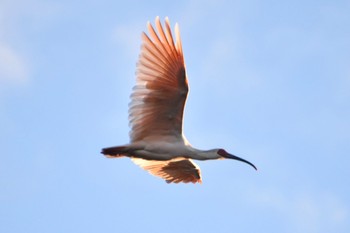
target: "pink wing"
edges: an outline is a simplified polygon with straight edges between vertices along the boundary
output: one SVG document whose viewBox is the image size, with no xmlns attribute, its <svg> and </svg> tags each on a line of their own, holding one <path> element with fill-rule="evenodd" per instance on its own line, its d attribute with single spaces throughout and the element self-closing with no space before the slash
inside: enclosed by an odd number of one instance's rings
<svg viewBox="0 0 350 233">
<path fill-rule="evenodd" d="M 157 34 L 152 26 L 149 22 L 148 25 L 149 37 L 144 32 L 142 35 L 143 42 L 137 68 L 137 82 L 133 89 L 131 96 L 131 102 L 129 105 L 129 121 L 131 126 L 130 137 L 131 143 L 149 138 L 153 138 L 170 136 L 178 140 L 182 140 L 182 121 L 185 102 L 187 97 L 188 89 L 184 60 L 178 25 L 175 26 L 176 44 L 174 42 L 171 31 L 169 21 L 166 17 L 165 24 L 165 30 L 163 29 L 158 16 L 156 19 L 156 27 L 158 32 Z"/>
<path fill-rule="evenodd" d="M 195 183 L 202 183 L 201 178 L 200 169 L 192 160 L 183 158 L 178 158 L 166 161 L 147 160 L 136 158 L 132 158 L 133 162 L 149 172 L 151 174 L 159 177 L 165 179 L 167 183 L 177 183 L 181 182 L 188 183 L 190 182 Z"/>
</svg>

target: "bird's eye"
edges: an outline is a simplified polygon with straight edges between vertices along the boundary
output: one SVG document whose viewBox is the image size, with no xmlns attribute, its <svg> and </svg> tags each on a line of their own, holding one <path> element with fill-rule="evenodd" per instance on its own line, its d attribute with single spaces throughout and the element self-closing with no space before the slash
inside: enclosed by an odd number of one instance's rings
<svg viewBox="0 0 350 233">
<path fill-rule="evenodd" d="M 223 156 L 227 155 L 227 152 L 223 149 L 219 149 L 217 153 L 221 156 Z"/>
</svg>

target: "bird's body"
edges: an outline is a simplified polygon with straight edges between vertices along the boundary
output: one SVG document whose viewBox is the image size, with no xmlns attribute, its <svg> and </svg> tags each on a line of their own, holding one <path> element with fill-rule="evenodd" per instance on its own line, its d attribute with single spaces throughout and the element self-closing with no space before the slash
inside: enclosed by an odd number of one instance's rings
<svg viewBox="0 0 350 233">
<path fill-rule="evenodd" d="M 169 183 L 190 182 L 194 183 L 201 182 L 200 168 L 190 159 L 202 160 L 219 159 L 229 158 L 239 160 L 249 164 L 256 169 L 254 165 L 245 160 L 230 154 L 222 149 L 205 150 L 205 151 L 193 148 L 188 142 L 182 132 L 182 122 L 185 103 L 189 89 L 188 84 L 179 30 L 176 24 L 175 29 L 176 43 L 174 42 L 168 19 L 165 20 L 165 31 L 163 28 L 157 16 L 156 23 L 157 33 L 149 22 L 148 27 L 150 37 L 143 33 L 142 36 L 143 42 L 137 68 L 137 79 L 136 84 L 131 95 L 131 102 L 129 106 L 129 121 L 131 126 L 130 137 L 130 143 L 122 146 L 104 148 L 101 152 L 109 158 L 129 157 L 137 164 L 154 175 L 163 178 Z"/>
</svg>

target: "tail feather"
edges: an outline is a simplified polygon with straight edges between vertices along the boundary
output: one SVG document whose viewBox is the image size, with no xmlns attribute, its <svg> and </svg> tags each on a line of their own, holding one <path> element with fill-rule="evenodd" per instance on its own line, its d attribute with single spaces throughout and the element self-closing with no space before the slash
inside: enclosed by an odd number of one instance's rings
<svg viewBox="0 0 350 233">
<path fill-rule="evenodd" d="M 103 148 L 101 152 L 103 154 L 107 157 L 111 158 L 122 157 L 126 155 L 127 151 L 127 147 L 125 146 L 115 146 L 117 147 L 113 147 Z"/>
</svg>

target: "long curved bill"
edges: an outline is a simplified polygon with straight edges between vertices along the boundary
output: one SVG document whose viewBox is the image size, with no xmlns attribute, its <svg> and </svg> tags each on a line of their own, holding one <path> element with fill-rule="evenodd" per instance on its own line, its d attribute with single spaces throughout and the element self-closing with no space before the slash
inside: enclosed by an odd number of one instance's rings
<svg viewBox="0 0 350 233">
<path fill-rule="evenodd" d="M 254 168 L 256 170 L 257 170 L 256 166 L 250 162 L 237 156 L 227 153 L 224 157 L 229 158 L 227 159 L 232 159 L 240 161 L 248 164 Z"/>
</svg>

